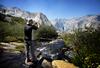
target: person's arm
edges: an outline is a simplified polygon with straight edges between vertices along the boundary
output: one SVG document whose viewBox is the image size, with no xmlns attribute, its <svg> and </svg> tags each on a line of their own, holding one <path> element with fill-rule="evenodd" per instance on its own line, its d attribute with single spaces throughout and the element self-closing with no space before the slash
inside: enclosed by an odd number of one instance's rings
<svg viewBox="0 0 100 68">
<path fill-rule="evenodd" d="M 37 23 L 37 27 L 39 28 L 40 27 L 40 23 Z"/>
<path fill-rule="evenodd" d="M 33 25 L 32 23 L 33 29 L 37 30 L 40 26 L 40 24 L 36 22 L 35 21 Z"/>
<path fill-rule="evenodd" d="M 40 26 L 40 23 L 35 23 L 35 27 L 36 25 L 39 29 Z"/>
<path fill-rule="evenodd" d="M 38 30 L 37 29 L 39 28 L 37 26 L 33 25 L 32 24 L 32 29 Z"/>
</svg>

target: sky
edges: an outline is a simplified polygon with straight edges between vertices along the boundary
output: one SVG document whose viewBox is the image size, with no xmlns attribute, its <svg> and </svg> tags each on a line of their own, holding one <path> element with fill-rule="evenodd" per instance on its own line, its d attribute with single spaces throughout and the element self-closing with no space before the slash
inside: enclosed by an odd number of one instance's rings
<svg viewBox="0 0 100 68">
<path fill-rule="evenodd" d="M 95 15 L 96 14 L 100 14 L 100 0 L 0 0 L 0 4 L 1 4 L 8 7 L 17 7 L 26 11 L 33 12 L 41 12 L 47 16 L 47 18 L 52 19 L 60 18 L 64 18 L 69 19 L 75 17 L 79 17 L 87 15 L 91 15 L 91 14 Z"/>
</svg>

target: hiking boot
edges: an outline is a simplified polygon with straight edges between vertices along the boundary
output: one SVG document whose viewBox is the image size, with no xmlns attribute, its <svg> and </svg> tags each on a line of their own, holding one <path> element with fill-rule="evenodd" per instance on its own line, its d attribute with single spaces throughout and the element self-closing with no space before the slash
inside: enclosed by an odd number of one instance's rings
<svg viewBox="0 0 100 68">
<path fill-rule="evenodd" d="M 30 65 L 32 65 L 33 64 L 31 60 L 26 58 L 25 60 L 25 64 Z"/>
</svg>

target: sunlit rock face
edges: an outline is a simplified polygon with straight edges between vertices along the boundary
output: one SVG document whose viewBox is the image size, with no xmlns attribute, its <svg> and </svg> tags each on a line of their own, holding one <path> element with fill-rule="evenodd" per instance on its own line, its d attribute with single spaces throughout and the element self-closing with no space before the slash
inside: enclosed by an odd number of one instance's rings
<svg viewBox="0 0 100 68">
<path fill-rule="evenodd" d="M 62 60 L 54 60 L 52 63 L 52 67 L 55 68 L 79 68 L 74 65 L 70 63 L 66 62 Z"/>
</svg>

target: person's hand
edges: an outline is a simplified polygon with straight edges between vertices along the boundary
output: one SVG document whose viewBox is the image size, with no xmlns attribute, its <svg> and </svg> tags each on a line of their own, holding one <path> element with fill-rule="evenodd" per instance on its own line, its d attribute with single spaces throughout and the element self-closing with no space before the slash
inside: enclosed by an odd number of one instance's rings
<svg viewBox="0 0 100 68">
<path fill-rule="evenodd" d="M 40 23 L 39 22 L 37 27 L 39 28 L 40 27 Z"/>
<path fill-rule="evenodd" d="M 35 27 L 36 25 L 39 29 L 39 24 L 37 23 L 35 23 Z"/>
<path fill-rule="evenodd" d="M 38 23 L 34 21 L 35 22 L 31 25 L 34 25 L 38 27 L 39 28 L 40 27 L 40 23 Z"/>
</svg>

